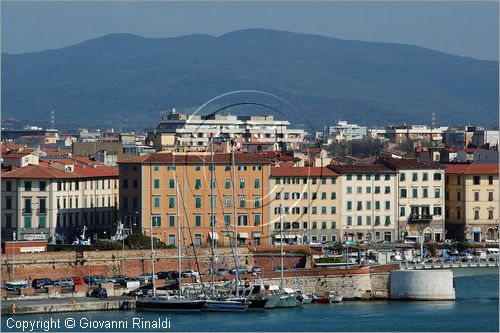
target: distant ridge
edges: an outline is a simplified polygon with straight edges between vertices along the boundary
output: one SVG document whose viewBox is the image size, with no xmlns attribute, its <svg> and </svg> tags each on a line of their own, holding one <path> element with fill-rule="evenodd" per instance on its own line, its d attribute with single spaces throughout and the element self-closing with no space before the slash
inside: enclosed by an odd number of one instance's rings
<svg viewBox="0 0 500 333">
<path fill-rule="evenodd" d="M 192 111 L 208 100 L 225 92 L 242 89 L 262 90 L 280 96 L 293 104 L 295 109 L 263 96 L 234 96 L 219 102 L 256 101 L 271 104 L 285 113 L 293 123 L 305 126 L 307 122 L 316 129 L 339 118 L 368 125 L 408 123 L 430 124 L 432 111 L 436 113 L 438 124 L 476 123 L 488 126 L 498 125 L 498 62 L 461 57 L 411 45 L 354 41 L 312 35 L 261 29 L 249 29 L 231 32 L 218 37 L 200 34 L 171 38 L 149 38 L 123 33 L 115 33 L 63 48 L 15 55 L 4 53 L 2 61 L 2 116 L 39 121 L 48 121 L 51 108 L 56 110 L 59 123 L 112 126 L 122 123 L 126 127 L 138 128 L 154 125 L 161 110 L 176 107 L 179 112 Z M 269 113 L 269 110 L 247 106 L 240 109 L 231 109 L 231 113 Z"/>
</svg>

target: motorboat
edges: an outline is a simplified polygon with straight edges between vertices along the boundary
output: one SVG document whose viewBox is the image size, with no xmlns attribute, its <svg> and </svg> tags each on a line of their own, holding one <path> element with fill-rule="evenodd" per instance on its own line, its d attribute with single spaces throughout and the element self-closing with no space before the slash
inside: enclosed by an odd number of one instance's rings
<svg viewBox="0 0 500 333">
<path fill-rule="evenodd" d="M 156 311 L 179 312 L 196 312 L 201 311 L 205 304 L 205 300 L 193 300 L 176 297 L 168 296 L 159 296 L 155 297 L 151 297 L 145 298 L 141 300 L 136 301 L 136 309 L 144 311 Z"/>
<path fill-rule="evenodd" d="M 343 296 L 338 293 L 339 292 L 332 291 L 330 292 L 325 293 L 325 296 L 330 298 L 330 302 L 333 303 L 340 303 L 342 301 L 343 297 Z"/>
<path fill-rule="evenodd" d="M 296 296 L 298 302 L 303 305 L 305 304 L 309 304 L 312 302 L 312 298 L 306 295 L 300 290 L 296 290 L 295 292 Z"/>
<path fill-rule="evenodd" d="M 331 301 L 330 297 L 325 295 L 326 296 L 318 296 L 314 294 L 312 296 L 312 302 L 310 303 L 317 304 L 330 304 L 331 302 Z"/>
</svg>

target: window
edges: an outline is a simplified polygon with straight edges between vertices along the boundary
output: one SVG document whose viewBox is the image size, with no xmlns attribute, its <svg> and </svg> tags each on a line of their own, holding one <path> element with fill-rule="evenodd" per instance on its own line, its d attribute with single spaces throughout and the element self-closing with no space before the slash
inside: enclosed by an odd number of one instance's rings
<svg viewBox="0 0 500 333">
<path fill-rule="evenodd" d="M 281 198 L 281 192 L 276 192 L 275 195 L 275 200 L 280 200 Z"/>
<path fill-rule="evenodd" d="M 352 218 L 353 217 L 349 216 L 347 218 L 347 225 L 350 226 L 352 225 Z"/>
<path fill-rule="evenodd" d="M 375 208 L 376 210 L 380 210 L 380 201 L 375 201 Z"/>
<path fill-rule="evenodd" d="M 407 198 L 407 190 L 403 188 L 401 189 L 400 190 L 400 198 Z"/>
<path fill-rule="evenodd" d="M 230 171 L 231 170 L 231 166 L 230 165 L 226 165 L 225 167 L 225 171 Z"/>
<path fill-rule="evenodd" d="M 479 192 L 474 192 L 474 201 L 479 201 Z"/>
<path fill-rule="evenodd" d="M 44 198 L 39 198 L 39 204 L 38 213 L 41 214 L 45 214 L 47 213 L 46 208 L 46 199 Z"/>
<path fill-rule="evenodd" d="M 493 196 L 493 192 L 489 191 L 491 192 L 488 192 L 488 201 L 493 201 L 494 200 Z"/>
<path fill-rule="evenodd" d="M 317 213 L 317 207 L 312 207 L 312 214 L 316 215 Z"/>
<path fill-rule="evenodd" d="M 259 189 L 260 187 L 260 179 L 254 179 L 254 187 L 255 189 Z"/>
<path fill-rule="evenodd" d="M 461 199 L 461 193 L 459 190 L 457 193 L 457 200 L 460 201 Z"/>
<path fill-rule="evenodd" d="M 336 221 L 332 221 L 331 224 L 331 229 L 336 229 Z"/>
<path fill-rule="evenodd" d="M 493 209 L 488 209 L 488 218 L 489 220 L 493 220 L 494 216 L 493 218 Z"/>
<path fill-rule="evenodd" d="M 61 191 L 62 189 L 62 183 L 63 182 L 59 181 L 57 183 L 57 191 Z M 124 179 L 123 183 L 123 187 L 126 188 L 128 187 L 128 180 L 126 179 Z"/>
<path fill-rule="evenodd" d="M 153 215 L 152 218 L 152 223 L 153 227 L 161 227 L 161 216 L 157 215 Z"/>
<path fill-rule="evenodd" d="M 210 196 L 210 204 L 211 206 L 209 207 L 213 208 L 216 208 L 217 204 L 217 196 L 213 195 L 215 196 Z"/>
<path fill-rule="evenodd" d="M 418 174 L 416 173 L 412 173 L 412 181 L 416 182 L 417 180 L 418 182 Z"/>
<path fill-rule="evenodd" d="M 359 181 L 362 180 L 362 175 L 357 175 L 356 179 Z"/>
<path fill-rule="evenodd" d="M 362 225 L 362 216 L 358 216 L 357 219 L 357 225 L 360 226 Z"/>
<path fill-rule="evenodd" d="M 390 216 L 386 216 L 385 219 L 385 224 L 386 226 L 391 224 L 391 220 Z"/>
<path fill-rule="evenodd" d="M 256 208 L 260 208 L 261 206 L 261 196 L 254 196 L 254 207 Z"/>
<path fill-rule="evenodd" d="M 493 176 L 488 176 L 488 183 L 489 185 L 493 185 Z"/>
<path fill-rule="evenodd" d="M 359 186 L 357 188 L 357 194 L 362 194 L 362 188 L 363 187 Z"/>
<path fill-rule="evenodd" d="M 316 200 L 317 198 L 317 194 L 318 193 L 314 192 L 312 194 L 312 200 Z"/>
<path fill-rule="evenodd" d="M 308 197 L 308 193 L 306 192 L 304 192 L 302 196 L 304 198 L 302 199 L 307 199 Z"/>
<path fill-rule="evenodd" d="M 156 208 L 160 208 L 160 201 L 161 197 L 159 196 L 153 196 L 153 203 L 154 201 L 153 207 Z"/>
<path fill-rule="evenodd" d="M 367 194 L 371 194 L 371 187 L 366 187 L 366 189 L 365 189 Z"/>
<path fill-rule="evenodd" d="M 195 179 L 195 189 L 200 189 L 201 187 L 201 179 Z"/>
<path fill-rule="evenodd" d="M 175 215 L 169 215 L 168 217 L 169 223 L 169 227 L 175 227 Z"/>
<path fill-rule="evenodd" d="M 352 175 L 347 175 L 347 180 L 350 181 L 352 180 Z"/>
<path fill-rule="evenodd" d="M 274 224 L 274 229 L 276 230 L 280 230 L 281 228 L 281 223 L 278 222 Z"/>
<path fill-rule="evenodd" d="M 6 181 L 6 191 L 10 191 L 8 192 L 12 191 L 12 182 L 10 181 Z"/>
<path fill-rule="evenodd" d="M 385 188 L 385 192 L 383 193 L 387 194 L 390 194 L 390 186 L 386 186 Z"/>
<path fill-rule="evenodd" d="M 388 210 L 390 209 L 390 206 L 391 202 L 389 201 L 385 201 L 385 209 Z"/>
<path fill-rule="evenodd" d="M 304 221 L 302 224 L 303 224 L 303 229 L 307 229 L 308 227 L 308 223 Z"/>
<path fill-rule="evenodd" d="M 253 167 L 253 171 L 258 171 L 262 170 L 262 166 L 260 165 L 254 165 Z"/>
<path fill-rule="evenodd" d="M 292 200 L 295 200 L 300 199 L 300 193 L 298 192 L 293 192 L 292 195 Z"/>
<path fill-rule="evenodd" d="M 433 211 L 433 215 L 440 216 L 442 215 L 442 207 L 440 206 L 434 206 Z"/>
<path fill-rule="evenodd" d="M 154 179 L 154 189 L 159 189 L 160 187 L 160 179 Z"/>
<path fill-rule="evenodd" d="M 171 189 L 175 188 L 175 180 L 173 179 L 169 179 L 169 188 Z"/>
<path fill-rule="evenodd" d="M 362 203 L 363 202 L 359 201 L 357 203 L 357 210 L 360 211 L 362 210 Z"/>
<path fill-rule="evenodd" d="M 240 196 L 239 201 L 240 202 L 239 207 L 241 208 L 245 208 L 246 206 L 246 200 L 245 196 Z"/>
<path fill-rule="evenodd" d="M 478 176 L 474 176 L 473 179 L 473 184 L 476 185 L 480 185 L 480 178 L 482 177 Z"/>
<path fill-rule="evenodd" d="M 194 239 L 194 246 L 197 247 L 201 246 L 202 235 L 198 233 L 196 233 Z"/>
<path fill-rule="evenodd" d="M 248 218 L 246 214 L 241 214 L 243 215 L 238 215 L 238 225 L 241 226 L 247 226 L 248 224 Z"/>
<path fill-rule="evenodd" d="M 327 214 L 327 207 L 323 206 L 321 209 L 321 214 Z"/>
<path fill-rule="evenodd" d="M 326 192 L 322 192 L 321 198 L 322 200 L 326 200 L 327 198 L 327 193 Z"/>
<path fill-rule="evenodd" d="M 475 210 L 474 211 L 474 220 L 479 220 L 479 215 L 480 217 L 479 210 L 479 209 Z"/>
<path fill-rule="evenodd" d="M 375 186 L 375 194 L 380 194 L 380 186 Z"/>
<path fill-rule="evenodd" d="M 245 188 L 245 179 L 240 179 L 240 188 L 243 189 Z"/>
<path fill-rule="evenodd" d="M 412 198 L 417 198 L 418 196 L 418 192 L 416 188 L 412 188 Z"/>
<path fill-rule="evenodd" d="M 27 191 L 27 192 L 32 190 L 32 182 L 30 181 L 25 181 L 24 183 L 25 191 Z"/>
<path fill-rule="evenodd" d="M 441 177 L 441 173 L 437 172 L 435 172 L 433 176 L 434 181 L 440 181 L 442 176 Z"/>
<path fill-rule="evenodd" d="M 324 221 L 322 223 L 322 229 L 326 229 L 327 227 L 327 223 L 328 222 Z"/>
<path fill-rule="evenodd" d="M 211 186 L 210 184 L 211 188 L 211 189 L 215 189 L 216 187 L 216 179 L 214 178 L 215 179 L 211 179 Z"/>
<path fill-rule="evenodd" d="M 39 186 L 40 187 L 40 191 L 46 191 L 46 182 L 44 181 L 40 181 Z"/>
<path fill-rule="evenodd" d="M 30 216 L 24 216 L 24 227 L 26 228 L 30 228 L 32 227 L 31 220 L 32 222 L 32 217 Z"/>
<path fill-rule="evenodd" d="M 229 214 L 224 214 L 224 222 L 225 226 L 230 226 L 231 224 L 231 215 Z"/>
<path fill-rule="evenodd" d="M 169 234 L 168 237 L 168 244 L 169 246 L 173 246 L 177 245 L 175 243 L 175 238 L 176 238 L 175 234 Z"/>
<path fill-rule="evenodd" d="M 366 223 L 367 225 L 371 225 L 371 216 L 366 216 Z"/>
<path fill-rule="evenodd" d="M 137 179 L 133 179 L 133 188 L 136 189 L 138 188 L 138 180 Z"/>
<path fill-rule="evenodd" d="M 423 181 L 428 181 L 428 173 L 423 173 Z"/>
<path fill-rule="evenodd" d="M 387 181 L 391 180 L 390 179 L 390 175 L 388 174 L 387 174 L 384 176 L 384 180 Z"/>
<path fill-rule="evenodd" d="M 5 209 L 9 210 L 12 209 L 12 198 L 10 197 L 6 197 L 6 202 Z"/>
<path fill-rule="evenodd" d="M 247 166 L 245 165 L 239 165 L 238 167 L 238 171 L 247 171 Z"/>
<path fill-rule="evenodd" d="M 428 198 L 428 189 L 427 188 L 423 188 L 423 198 Z"/>
<path fill-rule="evenodd" d="M 375 226 L 380 225 L 380 216 L 375 216 L 375 225 L 377 225 Z"/>
<path fill-rule="evenodd" d="M 321 180 L 321 184 L 326 185 L 326 178 L 322 178 Z"/>
<path fill-rule="evenodd" d="M 435 188 L 435 196 L 433 197 L 437 198 L 440 198 L 440 189 L 439 188 Z"/>
<path fill-rule="evenodd" d="M 405 173 L 401 173 L 400 176 L 400 181 L 403 182 L 405 181 Z"/>
<path fill-rule="evenodd" d="M 229 208 L 233 206 L 231 204 L 232 202 L 232 197 L 230 196 L 224 196 L 224 206 L 225 208 Z"/>
<path fill-rule="evenodd" d="M 352 187 L 348 186 L 350 187 L 347 187 L 347 194 L 352 194 Z"/>
<path fill-rule="evenodd" d="M 347 201 L 347 210 L 352 210 L 352 201 Z"/>
<path fill-rule="evenodd" d="M 317 229 L 317 223 L 318 222 L 314 221 L 312 223 L 312 229 Z"/>
<path fill-rule="evenodd" d="M 202 197 L 200 196 L 195 196 L 195 208 L 202 208 Z"/>
<path fill-rule="evenodd" d="M 331 184 L 334 185 L 336 184 L 336 178 L 331 178 Z"/>
<path fill-rule="evenodd" d="M 256 226 L 260 226 L 261 224 L 261 215 L 259 214 L 255 214 L 254 217 L 254 225 Z"/>
<path fill-rule="evenodd" d="M 155 165 L 154 164 L 153 169 L 155 172 L 160 170 L 160 166 L 159 165 Z"/>
<path fill-rule="evenodd" d="M 461 208 L 459 207 L 457 207 L 457 219 L 461 219 Z"/>
<path fill-rule="evenodd" d="M 366 208 L 367 210 L 371 210 L 371 201 L 366 201 Z"/>
<path fill-rule="evenodd" d="M 200 165 L 196 165 L 195 167 L 195 171 L 200 171 L 201 170 L 201 166 Z"/>
<path fill-rule="evenodd" d="M 275 183 L 277 185 L 281 184 L 281 178 L 276 178 Z"/>
<path fill-rule="evenodd" d="M 210 215 L 210 227 L 212 227 L 216 225 L 217 219 L 215 213 L 214 215 Z"/>
<path fill-rule="evenodd" d="M 331 200 L 335 200 L 336 198 L 336 192 L 331 192 L 330 200 L 331 198 Z"/>
<path fill-rule="evenodd" d="M 25 198 L 24 201 L 24 212 L 27 214 L 31 214 L 32 212 L 32 203 L 31 198 Z"/>
<path fill-rule="evenodd" d="M 400 206 L 400 214 L 399 216 L 403 217 L 407 214 L 405 212 L 405 208 L 404 206 Z"/>
<path fill-rule="evenodd" d="M 331 206 L 331 214 L 336 214 L 336 207 L 335 206 Z"/>
<path fill-rule="evenodd" d="M 173 196 L 169 196 L 168 199 L 169 204 L 169 208 L 175 208 L 175 197 Z"/>
<path fill-rule="evenodd" d="M 167 171 L 175 171 L 176 170 L 176 166 L 172 165 L 174 166 L 167 166 Z"/>
</svg>

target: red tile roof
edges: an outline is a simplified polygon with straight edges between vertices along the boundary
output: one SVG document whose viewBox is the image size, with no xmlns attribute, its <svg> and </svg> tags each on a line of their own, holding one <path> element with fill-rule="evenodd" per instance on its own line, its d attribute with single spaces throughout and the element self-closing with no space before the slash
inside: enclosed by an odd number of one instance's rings
<svg viewBox="0 0 500 333">
<path fill-rule="evenodd" d="M 327 167 L 336 172 L 340 174 L 393 174 L 397 172 L 390 169 L 385 166 L 380 164 L 364 165 L 341 165 L 331 164 L 327 166 Z"/>
<path fill-rule="evenodd" d="M 481 164 L 471 163 L 473 164 L 465 163 L 451 163 L 449 164 L 441 164 L 445 169 L 445 173 L 450 174 L 455 174 L 478 175 L 499 175 L 499 164 Z"/>
<path fill-rule="evenodd" d="M 3 155 L 3 157 L 4 159 L 9 158 L 21 158 L 26 156 L 30 154 L 32 152 L 23 152 L 19 153 L 10 153 Z"/>
<path fill-rule="evenodd" d="M 87 167 L 75 166 L 73 172 L 68 172 L 52 167 L 48 161 L 41 161 L 39 165 L 31 165 L 8 172 L 2 175 L 3 178 L 16 179 L 70 179 L 118 177 L 118 168 L 114 167 L 103 166 Z"/>
<path fill-rule="evenodd" d="M 283 166 L 279 167 L 271 167 L 271 177 L 305 177 L 309 176 L 322 177 L 327 177 L 338 176 L 338 174 L 326 167 L 286 167 Z"/>
<path fill-rule="evenodd" d="M 435 169 L 442 169 L 443 167 L 437 164 L 433 163 L 427 163 L 418 161 L 414 159 L 405 159 L 401 158 L 401 159 L 389 157 L 385 157 L 380 160 L 383 164 L 392 169 L 430 169 L 428 168 Z"/>
<path fill-rule="evenodd" d="M 135 157 L 119 162 L 119 164 L 131 163 L 152 164 L 156 163 L 161 164 L 177 164 L 181 165 L 186 164 L 207 164 L 211 163 L 211 154 L 177 154 L 175 155 L 171 153 L 156 153 L 136 157 Z M 270 164 L 271 162 L 269 159 L 255 153 L 235 153 L 235 164 Z M 215 153 L 213 159 L 215 164 L 231 164 L 231 153 Z"/>
</svg>

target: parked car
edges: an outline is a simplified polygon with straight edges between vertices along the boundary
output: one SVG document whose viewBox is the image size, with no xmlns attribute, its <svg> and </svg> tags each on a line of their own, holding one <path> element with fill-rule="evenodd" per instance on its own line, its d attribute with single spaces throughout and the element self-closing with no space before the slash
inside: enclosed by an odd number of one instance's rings
<svg viewBox="0 0 500 333">
<path fill-rule="evenodd" d="M 158 279 L 173 280 L 177 279 L 178 277 L 178 272 L 176 271 L 167 271 L 165 272 L 159 272 L 156 274 Z"/>
<path fill-rule="evenodd" d="M 108 291 L 104 288 L 99 288 L 92 290 L 92 292 L 90 293 L 90 297 L 99 298 L 106 298 L 108 297 L 107 292 Z"/>
<path fill-rule="evenodd" d="M 241 274 L 247 274 L 248 272 L 248 268 L 244 266 L 240 266 L 239 268 L 238 266 L 238 273 Z M 236 272 L 236 269 L 232 269 L 231 272 L 233 274 L 237 273 Z"/>
<path fill-rule="evenodd" d="M 218 276 L 225 276 L 230 274 L 230 273 L 229 269 L 225 268 L 221 268 L 217 270 L 215 274 Z"/>
<path fill-rule="evenodd" d="M 252 273 L 257 274 L 261 274 L 262 272 L 262 271 L 261 267 L 257 266 L 254 266 L 252 269 Z"/>
<path fill-rule="evenodd" d="M 281 266 L 278 266 L 274 268 L 275 273 L 276 272 L 280 272 L 281 270 Z M 289 270 L 288 269 L 287 267 L 283 267 L 283 271 Z"/>
<path fill-rule="evenodd" d="M 32 287 L 36 289 L 43 288 L 54 285 L 54 282 L 49 278 L 37 278 L 32 280 Z"/>
<path fill-rule="evenodd" d="M 77 276 L 72 276 L 74 277 L 71 277 L 73 281 L 74 285 L 84 285 L 85 283 L 83 279 Z"/>
<path fill-rule="evenodd" d="M 187 270 L 181 273 L 182 277 L 188 277 L 186 278 L 194 277 L 198 278 L 200 276 L 199 272 L 192 270 Z"/>
<path fill-rule="evenodd" d="M 116 276 L 112 276 L 109 280 L 111 280 L 111 282 L 119 284 L 126 284 L 126 280 L 127 281 L 131 279 L 126 275 L 114 275 Z"/>
<path fill-rule="evenodd" d="M 110 280 L 106 278 L 102 275 L 93 275 L 89 276 L 85 276 L 83 279 L 86 284 L 91 285 L 99 285 L 97 284 L 111 282 Z"/>
<path fill-rule="evenodd" d="M 60 278 L 54 281 L 54 285 L 56 286 L 67 287 L 72 287 L 74 284 L 73 279 L 69 277 L 70 278 Z"/>
<path fill-rule="evenodd" d="M 153 277 L 152 273 L 145 273 L 136 277 L 136 279 L 140 281 L 142 283 L 147 283 L 151 281 Z M 155 280 L 159 278 L 158 277 L 156 274 L 154 277 Z"/>
</svg>

